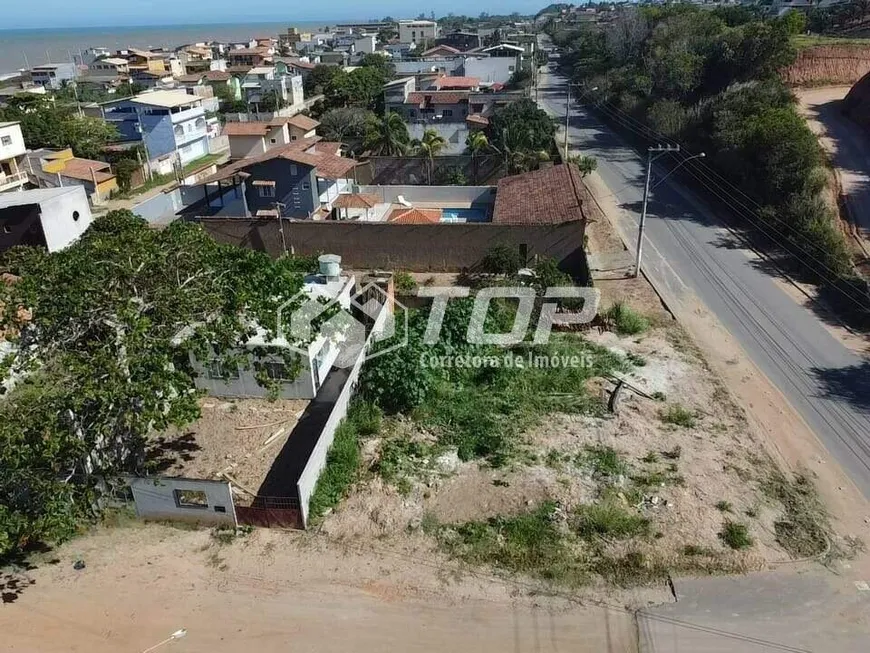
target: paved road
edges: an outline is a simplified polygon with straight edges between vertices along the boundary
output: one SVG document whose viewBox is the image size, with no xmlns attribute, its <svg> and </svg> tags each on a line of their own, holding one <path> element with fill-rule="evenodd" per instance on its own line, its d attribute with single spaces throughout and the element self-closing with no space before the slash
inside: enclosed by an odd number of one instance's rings
<svg viewBox="0 0 870 653">
<path fill-rule="evenodd" d="M 853 479 L 865 496 L 870 498 L 870 362 L 849 351 L 827 331 L 816 315 L 787 296 L 761 262 L 739 247 L 702 200 L 668 179 L 655 189 L 650 202 L 645 243 L 645 270 L 672 268 L 679 281 L 701 299 L 759 367 L 786 396 Z M 635 225 L 639 219 L 646 163 L 612 131 L 577 104 L 571 106 L 569 146 L 598 158 L 598 172 Z M 555 73 L 541 73 L 538 103 L 553 115 L 565 116 L 565 79 Z M 667 155 L 656 170 L 660 179 L 676 162 Z"/>
</svg>

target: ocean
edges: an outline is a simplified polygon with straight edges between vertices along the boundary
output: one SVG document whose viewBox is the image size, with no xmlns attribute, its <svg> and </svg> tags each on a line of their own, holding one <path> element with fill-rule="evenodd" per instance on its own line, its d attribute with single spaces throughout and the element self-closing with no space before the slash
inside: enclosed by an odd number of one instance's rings
<svg viewBox="0 0 870 653">
<path fill-rule="evenodd" d="M 170 48 L 189 43 L 208 40 L 228 41 L 243 40 L 258 36 L 274 36 L 292 26 L 304 31 L 319 30 L 328 24 L 324 21 L 287 21 L 289 22 L 215 24 L 133 27 L 105 27 L 50 29 L 24 29 L 0 30 L 0 73 L 8 72 L 45 63 L 49 60 L 56 63 L 70 61 L 72 56 L 91 47 L 103 47 L 113 50 L 125 47 L 166 47 Z M 331 23 L 353 22 L 353 19 Z"/>
</svg>

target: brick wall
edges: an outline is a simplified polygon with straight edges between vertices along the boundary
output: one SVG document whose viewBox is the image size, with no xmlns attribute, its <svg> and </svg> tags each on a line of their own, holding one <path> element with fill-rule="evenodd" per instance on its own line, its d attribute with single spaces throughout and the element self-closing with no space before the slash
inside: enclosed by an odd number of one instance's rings
<svg viewBox="0 0 870 653">
<path fill-rule="evenodd" d="M 488 250 L 497 245 L 510 245 L 527 251 L 529 259 L 537 255 L 556 258 L 562 268 L 581 278 L 586 276 L 586 261 L 583 249 L 584 225 L 581 221 L 551 225 L 496 225 L 488 223 L 468 224 L 409 225 L 357 222 L 284 220 L 284 234 L 288 249 L 297 254 L 335 253 L 341 255 L 344 267 L 398 269 L 417 271 L 456 271 L 477 266 Z M 217 241 L 268 252 L 271 256 L 279 256 L 283 251 L 278 222 L 273 219 L 215 218 L 196 218 Z"/>
</svg>

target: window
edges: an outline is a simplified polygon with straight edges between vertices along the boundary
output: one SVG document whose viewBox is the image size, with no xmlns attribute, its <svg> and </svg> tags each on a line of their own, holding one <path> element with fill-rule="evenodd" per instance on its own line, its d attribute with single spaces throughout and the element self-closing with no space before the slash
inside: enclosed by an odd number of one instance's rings
<svg viewBox="0 0 870 653">
<path fill-rule="evenodd" d="M 511 65 L 509 65 L 508 68 L 509 71 L 513 72 L 515 70 L 515 66 Z"/>
<path fill-rule="evenodd" d="M 297 140 L 297 136 L 293 135 L 292 137 L 291 135 L 291 141 L 295 141 Z"/>
<path fill-rule="evenodd" d="M 304 190 L 310 190 L 311 186 L 310 182 L 306 181 L 305 180 L 302 184 L 303 191 Z"/>
<path fill-rule="evenodd" d="M 259 197 L 264 198 L 273 198 L 276 196 L 275 191 L 275 186 L 258 186 Z"/>
<path fill-rule="evenodd" d="M 448 117 L 453 116 L 453 110 L 451 109 L 444 109 L 442 113 L 443 116 Z"/>
<path fill-rule="evenodd" d="M 206 372 L 207 378 L 213 380 L 232 380 L 239 379 L 239 371 L 236 365 L 224 364 L 218 359 L 212 359 L 208 364 Z"/>
<path fill-rule="evenodd" d="M 410 110 L 409 111 L 409 116 L 412 118 L 416 117 L 416 110 L 412 109 Z"/>
<path fill-rule="evenodd" d="M 292 176 L 296 176 L 298 174 L 298 170 L 296 165 L 291 163 L 290 168 L 290 173 Z"/>
<path fill-rule="evenodd" d="M 277 139 L 275 138 L 270 138 L 270 142 L 271 144 L 275 144 L 277 143 Z"/>
<path fill-rule="evenodd" d="M 2 136 L 2 139 L 0 139 L 0 144 L 4 145 L 2 146 L 7 146 L 12 144 L 12 137 L 10 136 Z"/>
<path fill-rule="evenodd" d="M 206 492 L 198 490 L 179 490 L 177 489 L 173 491 L 174 499 L 177 507 L 182 508 L 207 509 L 208 505 Z"/>
<path fill-rule="evenodd" d="M 289 373 L 286 364 L 282 362 L 275 362 L 270 361 L 266 362 L 260 362 L 255 365 L 261 371 L 265 373 L 270 380 L 283 381 L 292 381 L 295 379 L 289 377 Z"/>
</svg>

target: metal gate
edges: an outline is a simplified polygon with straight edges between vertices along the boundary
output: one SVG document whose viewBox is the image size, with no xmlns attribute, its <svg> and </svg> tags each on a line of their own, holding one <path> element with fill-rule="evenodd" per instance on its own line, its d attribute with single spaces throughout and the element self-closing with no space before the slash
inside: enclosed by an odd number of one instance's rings
<svg viewBox="0 0 870 653">
<path fill-rule="evenodd" d="M 304 525 L 299 500 L 294 497 L 264 497 L 256 496 L 250 506 L 235 506 L 237 519 L 240 524 L 269 528 L 304 529 Z"/>
</svg>

